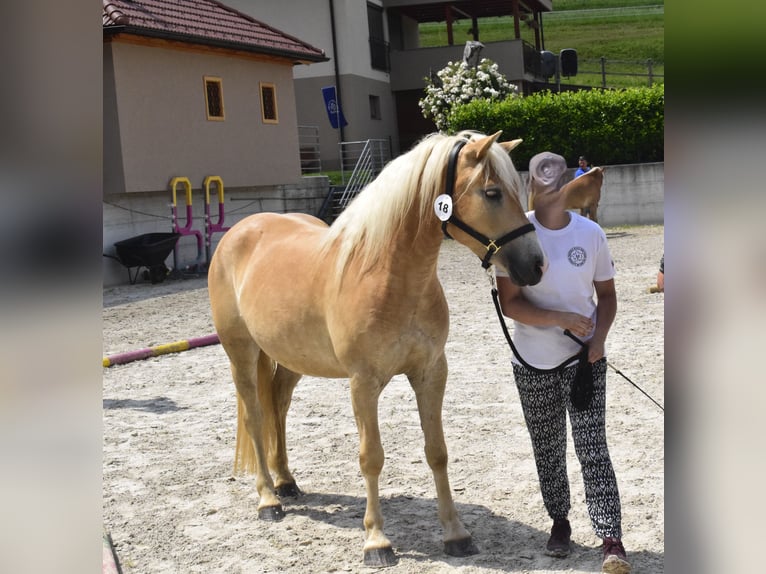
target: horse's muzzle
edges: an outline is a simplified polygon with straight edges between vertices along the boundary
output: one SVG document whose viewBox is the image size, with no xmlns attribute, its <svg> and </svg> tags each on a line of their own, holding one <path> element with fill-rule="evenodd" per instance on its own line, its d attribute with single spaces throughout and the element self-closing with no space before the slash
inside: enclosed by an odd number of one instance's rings
<svg viewBox="0 0 766 574">
<path fill-rule="evenodd" d="M 525 257 L 514 257 L 512 253 L 511 257 L 505 258 L 500 258 L 503 262 L 500 266 L 505 268 L 512 282 L 519 286 L 531 286 L 539 283 L 548 265 L 547 258 L 543 255 L 532 255 Z"/>
</svg>

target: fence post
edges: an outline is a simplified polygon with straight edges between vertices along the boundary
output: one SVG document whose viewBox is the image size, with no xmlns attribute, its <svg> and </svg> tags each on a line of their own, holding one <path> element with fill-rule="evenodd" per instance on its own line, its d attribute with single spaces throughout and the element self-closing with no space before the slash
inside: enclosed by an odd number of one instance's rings
<svg viewBox="0 0 766 574">
<path fill-rule="evenodd" d="M 600 59 L 601 68 L 602 82 L 602 88 L 606 89 L 606 68 L 605 70 L 606 62 L 606 58 L 602 56 Z"/>
<path fill-rule="evenodd" d="M 648 73 L 648 83 L 649 87 L 651 87 L 653 83 L 653 63 L 652 59 L 648 59 L 647 61 Z"/>
</svg>

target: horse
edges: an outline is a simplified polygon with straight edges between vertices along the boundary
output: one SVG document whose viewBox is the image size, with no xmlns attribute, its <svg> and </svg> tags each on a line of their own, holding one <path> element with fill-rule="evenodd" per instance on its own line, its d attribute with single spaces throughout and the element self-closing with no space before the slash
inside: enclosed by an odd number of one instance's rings
<svg viewBox="0 0 766 574">
<path fill-rule="evenodd" d="M 310 215 L 295 213 L 256 213 L 236 223 L 220 240 L 208 270 L 209 297 L 215 328 L 230 363 L 238 400 L 238 418 L 234 470 L 255 472 L 259 520 L 281 520 L 285 515 L 280 499 L 302 495 L 287 465 L 286 418 L 295 387 L 303 374 L 324 378 L 349 378 L 352 405 L 359 436 L 359 462 L 366 486 L 364 565 L 377 567 L 394 565 L 398 560 L 384 531 L 377 484 L 384 462 L 377 412 L 379 396 L 393 375 L 406 374 L 415 395 L 425 443 L 425 456 L 434 478 L 446 554 L 462 557 L 479 552 L 454 507 L 447 471 L 448 454 L 443 433 L 441 414 L 448 369 L 445 353 L 449 319 L 448 307 L 437 273 L 437 261 L 445 232 L 479 256 L 485 266 L 494 264 L 506 269 L 518 285 L 538 283 L 545 264 L 543 251 L 519 201 L 520 178 L 508 154 L 521 140 L 497 143 L 500 132 L 490 136 L 470 131 L 455 135 L 431 134 L 389 163 L 330 225 Z"/>
<path fill-rule="evenodd" d="M 597 211 L 601 193 L 605 168 L 599 167 L 593 167 L 587 172 L 573 179 L 561 187 L 560 193 L 565 194 L 567 198 L 564 209 L 571 210 L 578 209 L 581 215 L 597 222 Z M 534 210 L 533 204 L 536 193 L 536 187 L 530 184 L 528 198 L 528 210 Z"/>
</svg>

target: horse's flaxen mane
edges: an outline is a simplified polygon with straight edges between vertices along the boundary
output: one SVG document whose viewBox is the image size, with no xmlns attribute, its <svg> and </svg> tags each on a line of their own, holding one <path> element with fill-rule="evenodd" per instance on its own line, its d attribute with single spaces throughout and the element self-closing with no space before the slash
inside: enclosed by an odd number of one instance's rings
<svg viewBox="0 0 766 574">
<path fill-rule="evenodd" d="M 436 217 L 433 211 L 433 202 L 439 194 L 444 192 L 443 183 L 450 152 L 460 139 L 480 139 L 486 135 L 475 132 L 466 131 L 452 136 L 436 132 L 427 136 L 408 152 L 397 157 L 384 168 L 376 179 L 369 183 L 332 224 L 324 241 L 323 249 L 326 250 L 338 242 L 337 272 L 342 271 L 352 253 L 361 259 L 364 268 L 373 263 L 381 252 L 388 249 L 392 238 L 399 229 L 410 210 L 415 209 L 419 215 L 421 222 L 430 217 Z M 491 149 L 484 169 L 476 170 L 474 177 L 488 176 L 490 169 L 516 192 L 520 187 L 520 179 L 507 153 L 496 143 Z"/>
</svg>

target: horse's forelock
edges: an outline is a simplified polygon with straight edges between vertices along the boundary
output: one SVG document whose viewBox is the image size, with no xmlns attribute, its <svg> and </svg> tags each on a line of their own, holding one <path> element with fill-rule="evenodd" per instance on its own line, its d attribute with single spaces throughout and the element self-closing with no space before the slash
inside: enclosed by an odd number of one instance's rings
<svg viewBox="0 0 766 574">
<path fill-rule="evenodd" d="M 494 171 L 500 181 L 504 183 L 515 196 L 519 198 L 519 193 L 522 187 L 521 178 L 512 161 L 507 151 L 498 144 L 494 144 L 490 150 L 488 166 L 487 167 Z"/>
<path fill-rule="evenodd" d="M 483 184 L 487 184 L 492 178 L 498 181 L 504 186 L 508 188 L 510 193 L 518 197 L 521 186 L 521 179 L 506 150 L 498 144 L 493 144 L 481 164 L 477 166 L 468 184 L 470 188 L 479 178 L 483 178 Z"/>
</svg>

